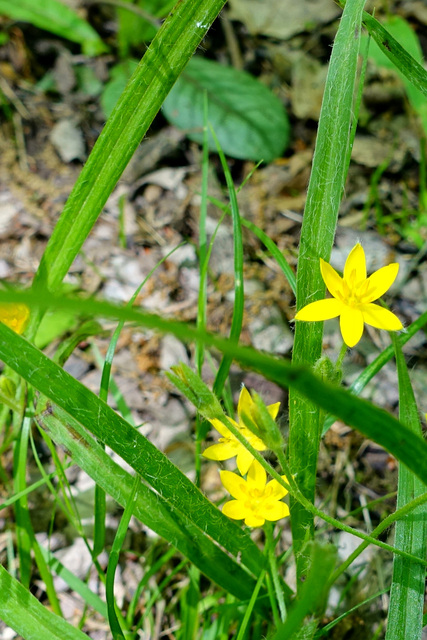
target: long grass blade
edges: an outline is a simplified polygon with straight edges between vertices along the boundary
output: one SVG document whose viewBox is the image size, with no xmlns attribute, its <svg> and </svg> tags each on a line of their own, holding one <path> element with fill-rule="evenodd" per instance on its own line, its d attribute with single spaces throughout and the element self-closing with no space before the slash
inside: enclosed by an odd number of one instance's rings
<svg viewBox="0 0 427 640">
<path fill-rule="evenodd" d="M 234 260 L 234 303 L 232 321 L 230 333 L 230 340 L 237 344 L 239 340 L 243 322 L 244 302 L 243 263 L 243 244 L 242 231 L 236 193 L 231 173 L 224 154 L 220 146 L 214 131 L 211 128 L 211 133 L 214 139 L 226 180 L 230 201 L 230 205 L 233 222 Z M 232 358 L 229 354 L 224 354 L 216 375 L 213 387 L 214 392 L 220 397 L 230 369 Z"/>
<path fill-rule="evenodd" d="M 216 522 L 212 528 L 212 520 L 220 519 L 227 527 L 226 518 L 200 494 L 200 501 L 189 500 L 182 485 L 176 488 L 186 506 L 181 509 L 177 501 L 169 500 L 166 482 L 156 482 L 159 491 L 153 491 L 147 484 L 140 482 L 134 504 L 134 516 L 171 543 L 197 566 L 201 571 L 215 582 L 240 599 L 249 598 L 255 585 L 255 579 L 230 553 L 226 553 L 216 542 L 220 536 L 216 535 Z M 134 478 L 111 459 L 91 435 L 75 420 L 58 407 L 48 405 L 48 409 L 37 415 L 37 422 L 49 432 L 53 440 L 66 449 L 77 464 L 120 504 L 124 506 L 128 503 L 134 482 Z M 150 477 L 156 473 L 155 468 L 140 461 L 136 466 L 145 469 L 146 477 Z M 232 528 L 250 545 L 252 541 L 237 526 Z M 205 506 L 201 518 L 193 517 L 196 511 L 200 512 L 202 501 Z M 229 547 L 234 545 L 228 530 Z M 149 456 L 143 454 L 137 458 L 149 460 Z M 172 466 L 166 462 L 167 468 L 166 473 L 170 473 Z M 252 558 L 254 568 L 260 565 Z M 132 446 L 128 449 L 138 450 L 138 446 Z M 157 466 L 157 474 L 162 475 Z M 135 438 L 139 434 L 135 430 Z M 209 516 L 205 509 L 210 511 Z M 199 525 L 194 521 L 199 520 Z"/>
<path fill-rule="evenodd" d="M 362 13 L 365 0 L 347 0 L 333 47 L 326 83 L 319 122 L 317 138 L 301 233 L 297 278 L 297 310 L 308 303 L 324 297 L 325 287 L 320 273 L 319 258 L 329 259 L 335 233 L 339 208 L 345 184 L 348 151 L 353 114 L 353 104 L 357 75 L 357 60 L 359 47 Z M 297 475 L 301 490 L 310 501 L 314 502 L 318 450 L 322 427 L 322 416 L 310 400 L 297 390 L 292 388 L 289 398 L 289 410 L 290 422 L 288 452 L 291 471 Z M 323 323 L 297 323 L 293 352 L 293 363 L 314 366 L 321 355 L 323 328 Z M 300 505 L 291 500 L 293 546 L 297 561 L 297 572 L 299 577 L 303 576 L 307 564 L 301 549 L 306 541 L 314 536 L 314 523 L 312 515 Z"/>
<path fill-rule="evenodd" d="M 421 639 L 425 588 L 425 568 L 395 554 L 394 559 L 386 640 L 401 640 L 402 638 Z M 425 559 L 427 550 L 427 503 L 424 503 L 405 517 L 396 522 L 395 533 L 395 547 Z M 414 434 L 422 436 L 421 427 L 416 403 L 405 360 L 397 339 L 393 335 L 393 345 L 395 349 L 399 387 L 399 418 Z M 405 465 L 399 464 L 397 504 L 398 509 L 424 493 L 427 488 Z"/>
<path fill-rule="evenodd" d="M 189 2 L 179 2 L 167 18 L 151 43 L 108 120 L 89 157 L 73 189 L 46 248 L 34 281 L 34 287 L 54 290 L 59 286 L 74 260 L 113 189 L 168 93 L 191 56 L 224 5 L 225 0 L 193 0 Z"/>
<path fill-rule="evenodd" d="M 43 605 L 22 585 L 16 580 L 0 564 L 0 618 L 26 640 L 39 640 L 43 638 L 47 640 L 88 640 L 88 636 L 78 629 L 71 625 L 62 618 L 56 615 Z"/>
<path fill-rule="evenodd" d="M 304 366 L 297 366 L 247 347 L 236 346 L 228 340 L 209 333 L 199 332 L 189 324 L 173 321 L 137 310 L 118 307 L 109 303 L 84 300 L 72 300 L 51 295 L 45 306 L 61 306 L 72 311 L 129 320 L 151 329 L 171 333 L 186 343 L 202 339 L 206 345 L 232 355 L 237 362 L 258 371 L 270 380 L 284 387 L 294 388 L 325 411 L 333 414 L 382 446 L 413 470 L 416 475 L 427 484 L 427 443 L 413 433 L 387 412 L 366 401 L 351 395 L 346 389 L 337 387 L 320 379 Z M 17 335 L 5 325 L 0 324 L 0 358 L 41 392 L 78 419 L 106 443 L 111 440 L 109 425 L 111 420 L 118 419 L 131 449 L 135 438 L 141 438 L 140 447 L 149 446 L 149 458 L 153 455 L 151 447 L 140 434 L 76 380 L 59 367 L 21 336 Z M 25 302 L 35 305 L 39 303 L 32 292 L 0 292 L 0 300 Z M 122 458 L 126 445 L 113 442 L 113 446 Z M 155 460 L 159 454 L 167 469 L 168 460 L 153 447 Z M 64 393 L 64 389 L 72 393 L 73 399 Z M 90 406 L 91 410 L 89 418 L 87 412 Z M 133 453 L 132 460 L 139 456 Z"/>
<path fill-rule="evenodd" d="M 392 62 L 395 66 L 412 84 L 416 88 L 420 91 L 427 97 L 427 72 L 419 62 L 415 60 L 375 18 L 366 12 L 363 12 L 363 23 L 372 37 L 383 52 Z"/>
</svg>

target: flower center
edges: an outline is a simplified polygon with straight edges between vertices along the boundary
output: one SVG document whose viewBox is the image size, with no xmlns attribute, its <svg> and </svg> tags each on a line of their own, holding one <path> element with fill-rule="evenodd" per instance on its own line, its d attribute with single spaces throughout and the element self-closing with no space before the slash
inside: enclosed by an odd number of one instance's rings
<svg viewBox="0 0 427 640">
<path fill-rule="evenodd" d="M 352 308 L 357 308 L 358 306 L 367 302 L 369 298 L 369 279 L 364 279 L 360 281 L 356 281 L 357 274 L 355 270 L 353 270 L 348 279 L 343 281 L 341 301 L 348 306 Z"/>
</svg>

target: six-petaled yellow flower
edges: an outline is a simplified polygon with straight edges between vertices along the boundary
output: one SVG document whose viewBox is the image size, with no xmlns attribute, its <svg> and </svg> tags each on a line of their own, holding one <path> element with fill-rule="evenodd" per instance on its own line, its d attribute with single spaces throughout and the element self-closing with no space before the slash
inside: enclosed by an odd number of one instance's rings
<svg viewBox="0 0 427 640">
<path fill-rule="evenodd" d="M 280 500 L 289 492 L 275 480 L 266 483 L 267 476 L 264 469 L 255 459 L 249 468 L 246 480 L 231 471 L 220 471 L 222 484 L 234 499 L 224 504 L 223 513 L 233 519 L 244 519 L 247 526 L 252 527 L 264 526 L 265 520 L 276 521 L 289 515 L 289 506 Z M 281 476 L 285 481 L 287 477 Z"/>
<path fill-rule="evenodd" d="M 223 423 L 218 419 L 211 419 L 210 422 L 221 435 L 218 443 L 209 447 L 204 451 L 203 456 L 212 460 L 221 461 L 236 457 L 236 463 L 240 473 L 245 476 L 250 466 L 254 459 L 251 453 L 237 439 Z M 228 418 L 232 424 L 236 427 L 249 443 L 258 451 L 263 451 L 267 448 L 263 441 L 258 437 L 248 428 L 244 424 L 242 417 L 243 414 L 252 415 L 252 408 L 254 403 L 247 389 L 243 386 L 240 395 L 237 409 L 239 421 L 238 423 L 231 418 Z M 267 406 L 268 411 L 274 420 L 279 410 L 280 402 Z"/>
<path fill-rule="evenodd" d="M 5 324 L 19 334 L 23 333 L 28 323 L 30 313 L 29 309 L 25 304 L 19 303 L 2 303 L 0 306 L 0 322 Z"/>
<path fill-rule="evenodd" d="M 399 267 L 398 263 L 393 263 L 378 270 L 367 278 L 365 254 L 362 246 L 358 243 L 351 251 L 345 263 L 343 277 L 338 274 L 328 263 L 320 258 L 320 268 L 323 279 L 329 291 L 333 297 L 308 304 L 296 314 L 295 319 L 303 321 L 322 321 L 340 316 L 340 327 L 343 339 L 347 346 L 352 347 L 358 343 L 362 335 L 365 323 L 379 329 L 390 331 L 397 331 L 403 329 L 403 325 L 396 315 L 381 306 L 372 303 L 383 295 L 393 283 L 397 275 Z"/>
</svg>

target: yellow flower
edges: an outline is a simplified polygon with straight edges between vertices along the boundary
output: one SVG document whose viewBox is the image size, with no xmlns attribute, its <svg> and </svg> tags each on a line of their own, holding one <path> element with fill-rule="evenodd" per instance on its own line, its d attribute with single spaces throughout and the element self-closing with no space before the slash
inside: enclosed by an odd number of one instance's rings
<svg viewBox="0 0 427 640">
<path fill-rule="evenodd" d="M 224 514 L 233 519 L 244 519 L 247 526 L 254 527 L 262 526 L 266 520 L 276 521 L 289 515 L 289 506 L 280 500 L 289 492 L 275 480 L 266 483 L 266 471 L 255 459 L 248 470 L 247 480 L 230 471 L 221 471 L 220 474 L 222 483 L 226 489 L 235 499 L 225 503 L 222 510 Z M 281 476 L 285 481 L 287 477 Z"/>
<path fill-rule="evenodd" d="M 340 328 L 344 342 L 349 347 L 355 346 L 361 338 L 365 323 L 376 328 L 392 331 L 397 331 L 403 329 L 403 325 L 395 314 L 380 306 L 372 303 L 383 295 L 393 284 L 400 266 L 396 263 L 380 268 L 367 279 L 365 253 L 359 242 L 351 251 L 345 263 L 343 278 L 327 263 L 320 258 L 320 268 L 323 279 L 329 291 L 333 297 L 308 304 L 296 314 L 295 319 L 303 321 L 322 321 L 340 316 Z"/>
<path fill-rule="evenodd" d="M 2 303 L 0 306 L 0 322 L 5 324 L 19 334 L 23 333 L 27 325 L 30 314 L 30 310 L 25 304 L 19 303 Z"/>
<path fill-rule="evenodd" d="M 241 474 L 246 475 L 250 466 L 254 459 L 251 453 L 237 439 L 223 423 L 218 419 L 211 419 L 210 422 L 221 435 L 218 443 L 209 447 L 204 451 L 203 456 L 212 460 L 221 461 L 229 459 L 237 456 L 236 464 Z M 238 411 L 239 423 L 228 417 L 231 422 L 257 451 L 265 451 L 267 448 L 263 441 L 244 425 L 242 418 L 243 412 L 251 416 L 251 410 L 254 403 L 247 389 L 243 386 L 239 398 L 237 413 Z M 280 403 L 276 403 L 266 407 L 274 420 L 279 410 Z"/>
</svg>

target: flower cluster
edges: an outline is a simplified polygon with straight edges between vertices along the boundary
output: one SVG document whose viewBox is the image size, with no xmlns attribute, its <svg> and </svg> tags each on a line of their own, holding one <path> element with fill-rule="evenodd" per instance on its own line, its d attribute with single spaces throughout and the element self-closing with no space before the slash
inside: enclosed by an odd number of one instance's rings
<svg viewBox="0 0 427 640">
<path fill-rule="evenodd" d="M 263 467 L 244 446 L 219 419 L 211 419 L 210 422 L 221 435 L 217 444 L 208 447 L 203 454 L 207 459 L 221 461 L 236 457 L 236 464 L 241 475 L 228 471 L 220 471 L 221 483 L 234 499 L 226 503 L 223 507 L 223 512 L 230 518 L 239 520 L 244 519 L 246 525 L 250 527 L 258 527 L 263 525 L 265 520 L 276 521 L 289 515 L 289 507 L 280 500 L 289 492 L 275 480 L 267 481 L 267 476 Z M 238 422 L 229 417 L 228 419 L 256 451 L 263 451 L 267 449 L 264 443 L 245 423 L 245 415 L 254 420 L 256 414 L 253 400 L 247 389 L 243 386 L 238 403 Z M 276 417 L 281 403 L 275 403 L 266 407 L 273 421 Z"/>
<path fill-rule="evenodd" d="M 23 333 L 28 323 L 30 313 L 29 309 L 25 304 L 19 303 L 2 303 L 0 306 L 0 321 L 19 334 Z"/>
</svg>

